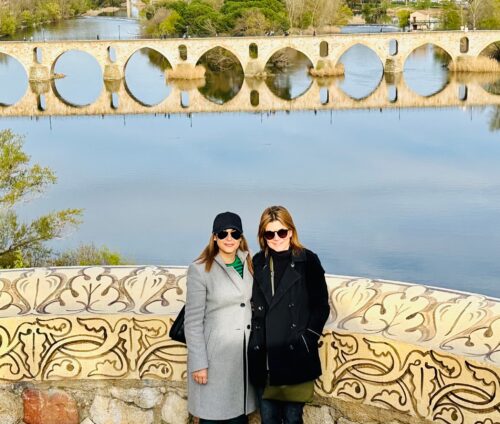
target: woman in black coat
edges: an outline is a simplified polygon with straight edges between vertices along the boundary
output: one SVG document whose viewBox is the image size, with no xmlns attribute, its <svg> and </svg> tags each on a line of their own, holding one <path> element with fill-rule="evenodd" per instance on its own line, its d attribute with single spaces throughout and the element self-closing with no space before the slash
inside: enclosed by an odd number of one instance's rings
<svg viewBox="0 0 500 424">
<path fill-rule="evenodd" d="M 248 347 L 249 373 L 250 380 L 259 389 L 262 424 L 301 423 L 304 403 L 311 400 L 314 388 L 314 380 L 321 375 L 321 366 L 318 350 L 318 341 L 329 314 L 328 293 L 323 269 L 317 255 L 303 247 L 299 241 L 296 228 L 288 211 L 283 206 L 271 206 L 263 212 L 259 226 L 258 238 L 261 250 L 254 258 L 254 281 L 252 295 L 252 330 Z"/>
</svg>

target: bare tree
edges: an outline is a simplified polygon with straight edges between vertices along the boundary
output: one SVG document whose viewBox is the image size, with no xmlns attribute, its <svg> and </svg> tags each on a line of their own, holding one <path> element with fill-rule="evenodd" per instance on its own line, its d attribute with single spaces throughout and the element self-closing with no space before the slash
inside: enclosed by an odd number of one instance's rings
<svg viewBox="0 0 500 424">
<path fill-rule="evenodd" d="M 289 21 L 290 28 L 300 26 L 300 21 L 303 15 L 305 7 L 306 0 L 285 0 L 285 5 L 287 10 Z"/>
</svg>

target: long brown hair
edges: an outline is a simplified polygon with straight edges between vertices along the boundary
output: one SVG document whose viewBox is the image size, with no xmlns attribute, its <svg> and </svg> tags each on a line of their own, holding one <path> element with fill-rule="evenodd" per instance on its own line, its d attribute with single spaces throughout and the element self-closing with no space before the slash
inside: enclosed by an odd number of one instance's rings
<svg viewBox="0 0 500 424">
<path fill-rule="evenodd" d="M 205 264 L 205 271 L 210 273 L 215 258 L 219 252 L 219 248 L 216 241 L 214 239 L 215 234 L 211 234 L 209 241 L 207 245 L 203 250 L 199 256 L 195 261 L 201 264 Z M 239 248 L 238 249 L 244 252 L 248 252 L 247 258 L 246 260 L 247 264 L 247 268 L 253 276 L 253 268 L 252 259 L 249 251 L 248 244 L 243 234 L 241 236 Z"/>
<path fill-rule="evenodd" d="M 294 253 L 298 254 L 304 247 L 299 240 L 296 228 L 291 215 L 285 207 L 281 206 L 270 206 L 264 210 L 261 216 L 258 231 L 258 240 L 260 247 L 265 253 L 267 256 L 268 250 L 267 240 L 264 237 L 264 233 L 267 225 L 273 221 L 278 221 L 289 230 L 292 230 L 292 236 L 290 240 L 290 245 Z"/>
</svg>

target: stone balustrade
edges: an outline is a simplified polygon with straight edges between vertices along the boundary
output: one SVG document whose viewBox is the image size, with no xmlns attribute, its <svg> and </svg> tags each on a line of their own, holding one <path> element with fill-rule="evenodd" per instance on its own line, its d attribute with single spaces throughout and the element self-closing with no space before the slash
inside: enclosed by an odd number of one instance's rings
<svg viewBox="0 0 500 424">
<path fill-rule="evenodd" d="M 21 418 L 28 424 L 186 423 L 188 418 L 186 408 L 186 351 L 184 346 L 167 338 L 169 327 L 184 303 L 186 284 L 186 269 L 182 267 L 138 266 L 117 267 L 83 267 L 0 270 L 0 423 L 17 424 Z M 338 276 L 327 276 L 331 313 L 320 342 L 320 351 L 324 372 L 317 382 L 315 401 L 305 409 L 307 423 L 392 423 L 494 424 L 500 422 L 500 300 L 483 296 L 397 282 Z"/>
</svg>

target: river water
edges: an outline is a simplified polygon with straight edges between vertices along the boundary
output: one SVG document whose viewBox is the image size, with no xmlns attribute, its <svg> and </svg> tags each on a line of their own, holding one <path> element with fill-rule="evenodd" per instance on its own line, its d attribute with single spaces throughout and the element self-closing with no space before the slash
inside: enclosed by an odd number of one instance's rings
<svg viewBox="0 0 500 424">
<path fill-rule="evenodd" d="M 26 137 L 25 149 L 33 161 L 53 168 L 59 181 L 42 196 L 18 208 L 22 218 L 29 219 L 49 211 L 71 207 L 84 208 L 84 224 L 51 246 L 58 251 L 85 243 L 104 244 L 135 263 L 185 265 L 194 259 L 208 241 L 214 214 L 227 210 L 237 211 L 243 218 L 245 232 L 254 251 L 257 247 L 255 236 L 260 213 L 268 205 L 285 204 L 294 216 L 302 242 L 317 253 L 328 273 L 407 281 L 500 297 L 500 111 L 491 105 L 458 108 L 431 108 L 293 112 L 107 116 L 91 117 L 0 118 L 0 129 L 10 128 Z M 54 71 L 67 76 L 56 82 L 58 92 L 70 103 L 84 105 L 93 102 L 102 89 L 102 78 L 95 62 L 81 53 L 67 53 L 58 62 Z M 137 37 L 141 32 L 137 21 L 116 17 L 79 19 L 19 37 L 44 39 Z M 383 77 L 382 66 L 374 52 L 356 45 L 342 57 L 347 76 L 336 83 L 352 98 L 362 99 L 375 90 Z M 157 104 L 172 91 L 165 81 L 162 65 L 152 54 L 136 53 L 126 67 L 127 88 L 144 104 Z M 427 96 L 440 91 L 450 79 L 442 58 L 431 46 L 423 46 L 407 60 L 403 79 L 417 94 Z M 296 57 L 286 71 L 277 71 L 266 83 L 274 94 L 283 98 L 294 98 L 307 91 L 311 83 L 304 58 Z M 0 103 L 13 104 L 26 92 L 27 79 L 19 64 L 5 57 L 0 62 Z M 213 71 L 200 91 L 215 103 L 222 104 L 235 95 L 245 78 L 235 70 L 222 76 Z M 498 82 L 484 85 L 498 95 Z"/>
</svg>

